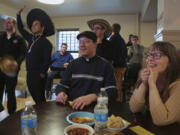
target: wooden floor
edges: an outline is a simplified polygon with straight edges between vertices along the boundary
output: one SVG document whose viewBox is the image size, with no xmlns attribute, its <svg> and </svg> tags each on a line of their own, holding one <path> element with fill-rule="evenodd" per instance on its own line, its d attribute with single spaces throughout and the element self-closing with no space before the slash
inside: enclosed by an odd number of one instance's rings
<svg viewBox="0 0 180 135">
<path fill-rule="evenodd" d="M 28 98 L 25 98 L 21 97 L 23 98 L 20 97 L 16 98 L 17 106 L 16 112 L 17 111 L 24 108 L 25 106 L 25 102 L 28 101 L 33 101 L 33 104 L 35 104 L 31 96 L 26 97 Z M 7 109 L 7 103 L 5 99 L 4 104 L 5 109 Z"/>
<path fill-rule="evenodd" d="M 21 91 L 16 90 L 15 95 L 16 93 L 16 97 L 17 107 L 16 111 L 18 111 L 24 108 L 25 108 L 25 102 L 28 101 L 32 101 L 34 105 L 35 103 L 32 98 L 30 94 L 28 92 L 26 99 L 24 93 Z M 5 111 L 4 109 L 1 113 L 0 111 L 0 122 L 5 119 L 5 118 L 9 116 L 7 109 L 7 98 L 4 93 L 3 100 L 3 105 L 5 109 Z M 46 100 L 47 102 L 52 101 L 56 99 L 56 97 L 55 93 L 54 93 L 51 98 L 51 99 Z"/>
<path fill-rule="evenodd" d="M 33 103 L 34 105 L 35 103 L 32 98 L 30 94 L 28 94 L 28 95 L 25 99 L 24 95 L 25 94 L 20 91 L 16 90 L 16 97 L 17 107 L 16 111 L 23 109 L 25 106 L 25 102 L 28 101 L 32 101 Z M 4 95 L 4 102 L 3 100 L 4 107 L 7 111 L 7 99 Z M 55 100 L 55 96 L 54 93 L 51 100 L 46 100 L 49 101 Z"/>
</svg>

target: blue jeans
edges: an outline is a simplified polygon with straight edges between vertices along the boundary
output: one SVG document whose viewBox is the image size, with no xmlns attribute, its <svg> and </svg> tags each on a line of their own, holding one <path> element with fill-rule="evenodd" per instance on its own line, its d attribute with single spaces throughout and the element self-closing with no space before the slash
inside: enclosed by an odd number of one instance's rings
<svg viewBox="0 0 180 135">
<path fill-rule="evenodd" d="M 60 78 L 62 78 L 64 73 L 64 71 L 52 71 L 48 73 L 48 75 L 46 85 L 46 89 L 47 93 L 49 91 L 51 91 L 52 83 L 54 78 L 58 76 Z"/>
<path fill-rule="evenodd" d="M 134 63 L 132 64 L 130 64 L 127 69 L 125 76 L 125 81 L 127 82 L 131 82 L 135 84 L 138 78 L 139 72 L 141 69 L 141 64 L 136 63 L 138 64 Z"/>
</svg>

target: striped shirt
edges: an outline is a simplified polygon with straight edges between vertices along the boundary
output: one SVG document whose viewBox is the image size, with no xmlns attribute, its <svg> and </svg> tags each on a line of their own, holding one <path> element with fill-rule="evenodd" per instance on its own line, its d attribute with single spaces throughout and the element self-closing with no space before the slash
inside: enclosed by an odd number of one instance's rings
<svg viewBox="0 0 180 135">
<path fill-rule="evenodd" d="M 114 72 L 112 67 L 110 63 L 104 59 L 98 56 L 94 56 L 94 57 L 90 59 L 86 59 L 83 57 L 81 57 L 72 61 L 68 66 L 64 76 L 63 77 L 60 83 L 57 85 L 56 90 L 56 94 L 59 94 L 60 92 L 64 92 L 69 95 L 70 100 L 72 100 L 78 97 L 85 95 L 95 93 L 93 94 L 97 94 L 100 92 L 100 88 L 105 87 L 109 97 L 109 99 L 116 99 L 117 95 L 116 80 L 115 82 Z"/>
</svg>

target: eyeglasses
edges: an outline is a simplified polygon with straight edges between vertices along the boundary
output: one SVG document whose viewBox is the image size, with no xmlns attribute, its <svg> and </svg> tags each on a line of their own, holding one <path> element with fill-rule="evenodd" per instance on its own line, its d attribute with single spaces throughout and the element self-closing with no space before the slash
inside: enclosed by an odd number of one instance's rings
<svg viewBox="0 0 180 135">
<path fill-rule="evenodd" d="M 79 40 L 79 44 L 80 44 L 82 43 L 87 44 L 91 42 L 91 40 Z"/>
<path fill-rule="evenodd" d="M 103 29 L 104 28 L 98 27 L 94 27 L 93 30 L 95 31 Z"/>
<path fill-rule="evenodd" d="M 164 54 L 160 52 L 158 53 L 150 53 L 150 52 L 146 54 L 146 58 L 152 57 L 156 59 L 157 60 L 161 58 L 163 55 L 164 57 Z"/>
</svg>

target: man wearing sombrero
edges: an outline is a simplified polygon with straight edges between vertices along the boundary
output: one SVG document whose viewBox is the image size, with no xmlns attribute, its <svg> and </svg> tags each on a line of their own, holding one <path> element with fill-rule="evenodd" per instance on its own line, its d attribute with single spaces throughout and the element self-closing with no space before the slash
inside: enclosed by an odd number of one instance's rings
<svg viewBox="0 0 180 135">
<path fill-rule="evenodd" d="M 106 20 L 102 19 L 94 19 L 87 22 L 87 23 L 90 29 L 95 33 L 98 38 L 97 40 L 98 44 L 96 51 L 96 54 L 104 58 L 110 62 L 111 64 L 112 62 L 112 56 L 113 46 L 111 44 L 106 38 L 110 36 L 111 34 L 111 27 L 110 25 Z"/>
<path fill-rule="evenodd" d="M 17 22 L 19 31 L 28 43 L 28 52 L 26 58 L 27 79 L 27 82 L 28 88 L 36 104 L 46 101 L 45 98 L 45 94 L 46 74 L 50 63 L 51 57 L 52 45 L 46 37 L 54 34 L 54 26 L 49 16 L 42 10 L 37 8 L 33 9 L 28 13 L 27 18 L 27 24 L 32 33 L 33 34 L 31 34 L 24 29 L 21 18 L 21 13 L 24 9 L 25 7 L 24 5 L 17 13 Z"/>
</svg>

